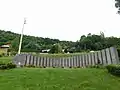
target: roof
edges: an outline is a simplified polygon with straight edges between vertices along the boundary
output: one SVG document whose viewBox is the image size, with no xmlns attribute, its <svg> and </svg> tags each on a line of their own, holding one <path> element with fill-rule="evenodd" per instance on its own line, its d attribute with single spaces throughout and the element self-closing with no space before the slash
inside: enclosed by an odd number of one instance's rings
<svg viewBox="0 0 120 90">
<path fill-rule="evenodd" d="M 1 48 L 9 48 L 11 46 L 7 45 L 2 45 Z"/>
</svg>

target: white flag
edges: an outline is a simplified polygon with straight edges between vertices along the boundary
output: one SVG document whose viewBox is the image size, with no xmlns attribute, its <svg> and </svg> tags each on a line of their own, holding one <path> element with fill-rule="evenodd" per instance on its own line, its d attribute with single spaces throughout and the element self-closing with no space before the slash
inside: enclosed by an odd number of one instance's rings
<svg viewBox="0 0 120 90">
<path fill-rule="evenodd" d="M 24 24 L 26 24 L 26 18 L 24 21 Z"/>
</svg>

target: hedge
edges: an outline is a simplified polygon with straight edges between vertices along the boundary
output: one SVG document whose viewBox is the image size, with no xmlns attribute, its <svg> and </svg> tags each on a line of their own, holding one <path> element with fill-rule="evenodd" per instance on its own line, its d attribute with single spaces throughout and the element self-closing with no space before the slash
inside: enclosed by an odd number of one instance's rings
<svg viewBox="0 0 120 90">
<path fill-rule="evenodd" d="M 110 65 L 106 66 L 106 67 L 109 73 L 114 74 L 112 75 L 120 76 L 120 65 Z"/>
<path fill-rule="evenodd" d="M 0 63 L 0 70 L 10 69 L 15 68 L 16 68 L 16 65 L 11 63 L 6 64 L 4 63 Z"/>
</svg>

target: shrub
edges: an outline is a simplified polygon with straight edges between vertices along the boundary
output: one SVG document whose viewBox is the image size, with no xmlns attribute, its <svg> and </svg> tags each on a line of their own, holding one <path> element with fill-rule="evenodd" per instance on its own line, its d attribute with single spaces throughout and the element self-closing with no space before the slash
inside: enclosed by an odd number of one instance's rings
<svg viewBox="0 0 120 90">
<path fill-rule="evenodd" d="M 11 63 L 8 63 L 7 66 L 7 68 L 12 69 L 12 68 L 16 68 L 16 65 Z"/>
<path fill-rule="evenodd" d="M 112 75 L 120 76 L 120 65 L 110 65 L 106 66 L 106 67 L 109 73 L 114 74 Z"/>
<path fill-rule="evenodd" d="M 7 65 L 0 65 L 0 69 L 2 70 L 7 69 Z"/>
<path fill-rule="evenodd" d="M 0 66 L 2 65 L 6 65 L 2 62 L 0 62 Z"/>
<path fill-rule="evenodd" d="M 2 57 L 2 54 L 0 54 L 0 57 Z"/>
<path fill-rule="evenodd" d="M 99 64 L 98 65 L 88 66 L 91 68 L 98 68 L 102 69 L 105 68 L 103 65 Z"/>
<path fill-rule="evenodd" d="M 28 65 L 25 67 L 30 67 L 28 68 L 32 67 L 35 68 L 35 66 L 33 65 Z"/>
<path fill-rule="evenodd" d="M 118 54 L 119 58 L 120 56 L 120 48 L 117 48 Z"/>
<path fill-rule="evenodd" d="M 4 63 L 0 63 L 0 68 L 1 70 L 8 69 L 16 68 L 16 65 L 11 63 L 6 64 Z"/>
</svg>

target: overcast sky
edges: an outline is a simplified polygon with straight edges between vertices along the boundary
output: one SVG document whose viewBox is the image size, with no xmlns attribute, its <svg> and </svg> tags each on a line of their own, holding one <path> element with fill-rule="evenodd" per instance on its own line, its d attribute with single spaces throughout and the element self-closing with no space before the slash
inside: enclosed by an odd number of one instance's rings
<svg viewBox="0 0 120 90">
<path fill-rule="evenodd" d="M 95 34 L 99 34 L 100 30 L 104 32 L 106 36 L 114 36 L 119 37 L 120 35 L 120 15 L 117 14 L 117 10 L 114 5 L 115 4 L 115 0 L 0 0 L 0 29 L 3 29 L 7 31 L 11 31 L 17 33 L 21 33 L 22 26 L 23 22 L 23 18 L 26 17 L 27 19 L 27 23 L 25 26 L 24 30 L 24 34 L 37 36 L 41 37 L 45 37 L 54 38 L 62 40 L 67 40 L 74 41 L 79 40 L 80 36 L 84 34 L 86 35 L 89 33 Z"/>
</svg>

